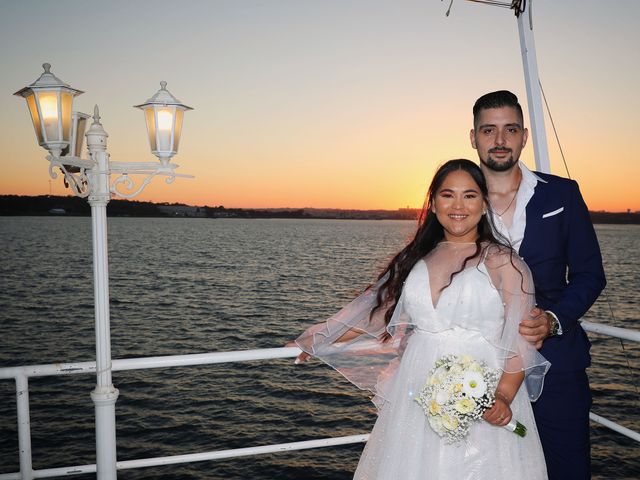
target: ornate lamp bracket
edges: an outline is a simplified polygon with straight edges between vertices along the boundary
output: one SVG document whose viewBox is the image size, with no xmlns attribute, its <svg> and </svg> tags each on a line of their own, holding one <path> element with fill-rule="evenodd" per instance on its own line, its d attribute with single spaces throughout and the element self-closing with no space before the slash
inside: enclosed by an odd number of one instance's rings
<svg viewBox="0 0 640 480">
<path fill-rule="evenodd" d="M 179 174 L 175 173 L 175 169 L 178 168 L 178 164 L 171 164 L 163 165 L 156 162 L 144 162 L 140 163 L 126 162 L 110 162 L 110 174 L 120 174 L 110 183 L 110 190 L 111 194 L 123 198 L 130 199 L 142 192 L 155 176 L 166 176 L 165 183 L 170 184 L 174 181 L 176 177 L 189 178 L 193 178 L 193 175 Z M 139 180 L 132 178 L 132 175 L 146 175 Z"/>
<path fill-rule="evenodd" d="M 58 179 L 58 173 L 55 168 L 59 168 L 63 175 L 65 187 L 71 188 L 75 196 L 86 198 L 91 192 L 89 178 L 87 174 L 87 170 L 90 166 L 90 162 L 81 160 L 76 157 L 56 157 L 49 154 L 46 158 L 49 162 L 49 174 L 52 179 Z"/>
</svg>

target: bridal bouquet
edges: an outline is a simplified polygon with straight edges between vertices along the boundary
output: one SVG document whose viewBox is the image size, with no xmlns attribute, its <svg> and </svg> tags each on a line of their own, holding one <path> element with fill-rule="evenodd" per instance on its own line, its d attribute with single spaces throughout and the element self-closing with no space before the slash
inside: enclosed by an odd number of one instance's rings
<svg viewBox="0 0 640 480">
<path fill-rule="evenodd" d="M 492 406 L 495 400 L 494 393 L 500 377 L 499 371 L 488 367 L 484 361 L 479 361 L 468 355 L 447 355 L 436 362 L 435 366 L 429 374 L 427 381 L 415 399 L 422 407 L 432 429 L 449 444 L 458 442 L 467 435 L 472 422 L 481 419 L 483 412 Z M 513 419 L 504 427 L 522 437 L 526 435 L 526 427 Z"/>
</svg>

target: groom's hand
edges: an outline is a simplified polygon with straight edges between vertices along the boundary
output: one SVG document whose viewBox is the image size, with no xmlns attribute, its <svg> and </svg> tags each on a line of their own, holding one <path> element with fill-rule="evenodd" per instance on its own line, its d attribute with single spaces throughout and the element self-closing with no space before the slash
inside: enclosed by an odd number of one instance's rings
<svg viewBox="0 0 640 480">
<path fill-rule="evenodd" d="M 528 316 L 522 320 L 519 326 L 519 332 L 526 341 L 533 345 L 536 349 L 540 349 L 544 340 L 550 335 L 551 329 L 551 320 L 548 313 L 536 307 L 531 310 Z"/>
</svg>

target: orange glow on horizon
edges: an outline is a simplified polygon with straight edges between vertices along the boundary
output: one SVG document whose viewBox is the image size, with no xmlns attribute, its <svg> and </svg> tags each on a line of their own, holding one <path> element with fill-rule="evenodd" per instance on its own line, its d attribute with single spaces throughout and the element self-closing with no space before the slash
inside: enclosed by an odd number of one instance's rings
<svg viewBox="0 0 640 480">
<path fill-rule="evenodd" d="M 181 203 L 197 206 L 223 206 L 227 208 L 318 208 L 354 210 L 396 210 L 402 208 L 422 208 L 429 181 L 438 164 L 415 166 L 416 175 L 408 171 L 402 175 L 383 170 L 375 175 L 371 172 L 359 172 L 355 169 L 342 176 L 328 171 L 316 171 L 312 176 L 290 171 L 288 175 L 272 174 L 268 176 L 261 171 L 234 181 L 232 177 L 225 175 L 203 180 L 203 175 L 195 171 L 196 179 L 177 178 L 169 187 L 160 177 L 154 179 L 144 192 L 133 200 L 159 203 Z M 634 189 L 618 189 L 596 172 L 580 171 L 577 180 L 588 208 L 592 211 L 625 212 L 629 210 L 635 212 L 640 211 L 640 198 Z M 34 176 L 31 180 L 24 176 L 8 185 L 0 178 L 0 195 L 71 195 L 71 191 L 63 186 L 62 174 L 56 179 L 49 180 L 47 165 L 43 162 L 36 168 L 30 168 Z"/>
</svg>

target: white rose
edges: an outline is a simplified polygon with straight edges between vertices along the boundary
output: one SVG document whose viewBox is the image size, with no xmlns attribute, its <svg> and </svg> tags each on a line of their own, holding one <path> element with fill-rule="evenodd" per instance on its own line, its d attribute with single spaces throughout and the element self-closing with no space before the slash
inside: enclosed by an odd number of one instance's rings
<svg viewBox="0 0 640 480">
<path fill-rule="evenodd" d="M 483 369 L 481 365 L 479 363 L 475 362 L 469 366 L 469 370 L 474 372 L 481 373 L 482 373 Z"/>
<path fill-rule="evenodd" d="M 465 365 L 470 364 L 473 362 L 474 362 L 474 358 L 472 356 L 468 355 L 462 355 L 459 359 L 460 362 Z"/>
<path fill-rule="evenodd" d="M 449 393 L 445 390 L 443 389 L 439 389 L 435 397 L 436 402 L 441 405 L 445 404 L 449 399 L 450 397 Z"/>
<path fill-rule="evenodd" d="M 457 418 L 453 416 L 447 415 L 443 415 L 442 418 L 442 425 L 448 430 L 454 430 L 459 427 L 459 422 Z"/>
<path fill-rule="evenodd" d="M 461 413 L 466 414 L 472 412 L 474 409 L 476 404 L 474 400 L 468 398 L 466 399 L 462 399 L 456 402 L 455 407 L 456 410 Z"/>
<path fill-rule="evenodd" d="M 431 426 L 434 431 L 440 435 L 444 434 L 445 430 L 442 423 L 441 417 L 433 416 L 432 416 L 428 418 L 430 426 Z"/>
</svg>

